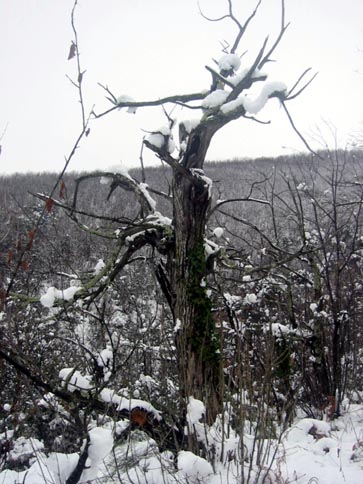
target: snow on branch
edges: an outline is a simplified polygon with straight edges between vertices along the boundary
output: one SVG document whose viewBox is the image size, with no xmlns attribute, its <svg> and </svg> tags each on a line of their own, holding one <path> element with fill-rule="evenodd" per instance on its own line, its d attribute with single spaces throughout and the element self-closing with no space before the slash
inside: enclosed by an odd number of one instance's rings
<svg viewBox="0 0 363 484">
<path fill-rule="evenodd" d="M 63 290 L 56 289 L 55 287 L 49 287 L 45 293 L 40 297 L 40 302 L 44 307 L 49 308 L 53 307 L 56 300 L 73 301 L 75 294 L 81 290 L 81 287 L 72 286 L 68 288 Z"/>
<path fill-rule="evenodd" d="M 133 192 L 145 213 L 151 213 L 155 208 L 155 202 L 148 193 L 147 188 L 145 185 L 140 184 L 133 178 L 129 175 L 127 171 L 121 168 L 112 172 L 96 172 L 84 175 L 78 178 L 77 177 L 72 206 L 73 211 L 77 209 L 79 186 L 84 182 L 92 178 L 100 178 L 101 183 L 105 183 L 108 178 L 110 181 L 110 191 L 107 199 L 109 199 L 116 188 L 119 187 L 126 191 Z"/>
<path fill-rule="evenodd" d="M 63 368 L 59 373 L 62 387 L 67 389 L 71 393 L 78 391 L 83 395 L 86 396 L 96 395 L 98 400 L 105 403 L 114 405 L 117 412 L 125 411 L 130 412 L 136 408 L 145 410 L 146 412 L 151 414 L 158 421 L 162 420 L 161 414 L 153 405 L 146 401 L 139 399 L 134 399 L 118 395 L 115 391 L 108 388 L 103 388 L 100 392 L 92 382 L 92 375 L 84 375 L 79 371 L 74 368 Z"/>
<path fill-rule="evenodd" d="M 263 108 L 266 104 L 269 99 L 275 97 L 283 99 L 286 95 L 287 87 L 284 83 L 280 82 L 270 82 L 265 84 L 257 97 L 253 98 L 247 95 L 241 96 L 236 99 L 226 103 L 221 107 L 221 111 L 226 114 L 242 106 L 245 108 L 246 113 L 255 114 L 259 113 Z"/>
<path fill-rule="evenodd" d="M 168 103 L 178 104 L 182 104 L 183 106 L 192 107 L 187 104 L 193 101 L 198 101 L 202 100 L 205 96 L 207 92 L 199 92 L 195 93 L 169 96 L 155 100 L 150 100 L 135 102 L 137 101 L 125 101 L 125 95 L 121 96 L 122 101 L 118 102 L 116 97 L 116 102 L 115 102 L 108 98 L 114 105 L 113 107 L 109 109 L 98 114 L 94 110 L 92 113 L 95 118 L 99 118 L 104 116 L 117 109 L 124 108 L 135 109 L 145 107 L 149 107 L 162 106 Z"/>
<path fill-rule="evenodd" d="M 174 152 L 175 148 L 175 144 L 173 140 L 172 129 L 168 126 L 163 126 L 157 130 L 150 133 L 148 137 L 144 140 L 144 144 L 145 144 L 151 149 L 155 148 L 155 150 L 160 151 L 164 151 L 170 155 Z"/>
</svg>

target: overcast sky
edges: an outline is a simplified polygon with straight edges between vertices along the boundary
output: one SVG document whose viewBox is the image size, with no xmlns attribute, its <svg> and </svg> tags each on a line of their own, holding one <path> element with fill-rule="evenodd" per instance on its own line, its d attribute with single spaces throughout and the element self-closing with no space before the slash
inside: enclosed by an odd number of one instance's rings
<svg viewBox="0 0 363 484">
<path fill-rule="evenodd" d="M 221 55 L 221 41 L 233 42 L 237 31 L 230 21 L 208 22 L 199 14 L 197 0 L 79 0 L 76 16 L 82 66 L 86 70 L 84 81 L 86 109 L 100 112 L 110 107 L 98 83 L 106 85 L 117 95 L 127 94 L 138 100 L 150 100 L 168 95 L 199 91 L 210 87 L 210 75 L 205 68 Z M 66 60 L 73 35 L 70 22 L 73 0 L 0 0 L 0 16 L 2 23 L 0 34 L 0 131 L 2 150 L 0 157 L 0 172 L 60 170 L 81 129 L 81 121 L 77 91 L 65 76 L 76 77 L 76 60 Z M 266 66 L 270 80 L 279 80 L 291 87 L 307 66 L 319 74 L 307 91 L 289 105 L 296 124 L 314 148 L 318 147 L 316 139 L 320 136 L 331 145 L 334 141 L 327 126 L 335 128 L 342 147 L 363 126 L 363 52 L 363 2 L 359 0 L 286 0 L 287 19 L 291 24 L 274 56 L 277 62 Z M 104 118 L 91 121 L 91 135 L 84 140 L 70 166 L 72 170 L 103 169 L 122 163 L 124 167 L 137 166 L 143 131 L 157 128 L 165 122 L 160 108 L 148 108 L 135 114 L 117 111 Z M 232 123 L 217 134 L 208 153 L 208 159 L 266 156 L 304 150 L 303 146 L 292 130 L 275 99 L 259 115 L 260 119 L 271 120 L 271 125 L 264 126 L 242 120 Z M 239 54 L 248 51 L 241 61 L 247 65 L 268 33 L 273 39 L 278 31 L 280 19 L 280 0 L 264 0 L 258 16 L 241 44 Z M 206 16 L 215 17 L 226 13 L 227 0 L 200 0 L 200 5 Z M 255 0 L 235 0 L 236 11 L 241 19 L 254 8 Z M 180 119 L 196 115 L 184 111 L 173 112 Z M 153 158 L 147 154 L 146 163 L 153 163 Z"/>
</svg>

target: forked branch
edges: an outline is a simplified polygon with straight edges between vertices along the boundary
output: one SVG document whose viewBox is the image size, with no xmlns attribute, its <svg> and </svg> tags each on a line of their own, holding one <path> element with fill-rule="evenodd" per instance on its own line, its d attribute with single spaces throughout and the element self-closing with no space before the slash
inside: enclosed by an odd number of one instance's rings
<svg viewBox="0 0 363 484">
<path fill-rule="evenodd" d="M 234 54 L 239 46 L 240 42 L 248 27 L 252 19 L 256 16 L 258 9 L 262 2 L 262 0 L 258 0 L 256 6 L 250 15 L 243 24 L 238 20 L 233 11 L 233 4 L 232 0 L 228 0 L 228 12 L 229 13 L 217 18 L 211 18 L 205 15 L 202 11 L 198 2 L 199 11 L 203 18 L 211 22 L 218 22 L 227 19 L 229 19 L 237 25 L 238 29 L 238 33 L 234 41 L 232 48 L 230 49 L 230 53 Z"/>
</svg>

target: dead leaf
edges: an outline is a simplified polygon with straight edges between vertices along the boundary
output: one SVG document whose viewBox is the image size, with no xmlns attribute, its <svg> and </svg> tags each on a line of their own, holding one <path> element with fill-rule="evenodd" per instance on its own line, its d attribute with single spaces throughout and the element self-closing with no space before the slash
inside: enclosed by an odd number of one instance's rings
<svg viewBox="0 0 363 484">
<path fill-rule="evenodd" d="M 1 304 L 3 308 L 5 307 L 7 294 L 5 289 L 2 289 L 1 292 L 1 303 L 3 304 Z"/>
<path fill-rule="evenodd" d="M 64 199 L 65 197 L 65 191 L 66 187 L 64 182 L 63 179 L 60 183 L 59 197 L 60 199 Z"/>
<path fill-rule="evenodd" d="M 131 411 L 131 420 L 132 422 L 140 427 L 144 426 L 147 420 L 148 412 L 142 409 L 136 408 Z"/>
<path fill-rule="evenodd" d="M 9 251 L 7 255 L 7 265 L 10 265 L 13 259 L 13 255 L 14 255 L 12 250 L 9 250 Z"/>
<path fill-rule="evenodd" d="M 54 204 L 54 200 L 52 198 L 48 198 L 46 202 L 46 209 L 49 214 L 52 210 Z"/>
<path fill-rule="evenodd" d="M 77 49 L 77 47 L 76 45 L 72 40 L 71 45 L 69 50 L 68 59 L 69 60 L 70 60 L 75 57 Z"/>
<path fill-rule="evenodd" d="M 30 250 L 33 244 L 35 233 L 34 229 L 31 229 L 28 233 L 28 240 L 26 249 L 29 250 Z"/>
<path fill-rule="evenodd" d="M 84 72 L 80 72 L 78 76 L 78 83 L 81 84 L 83 79 L 83 75 L 84 75 L 86 71 L 82 71 Z"/>
</svg>

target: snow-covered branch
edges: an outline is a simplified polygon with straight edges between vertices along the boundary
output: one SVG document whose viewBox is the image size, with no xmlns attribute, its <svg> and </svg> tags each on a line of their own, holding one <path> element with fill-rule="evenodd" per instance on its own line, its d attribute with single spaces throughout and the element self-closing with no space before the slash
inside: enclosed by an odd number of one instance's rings
<svg viewBox="0 0 363 484">
<path fill-rule="evenodd" d="M 95 118 L 99 118 L 104 116 L 115 110 L 123 108 L 134 108 L 134 109 L 146 107 L 153 107 L 162 106 L 169 103 L 174 104 L 182 103 L 184 105 L 194 101 L 198 101 L 202 100 L 205 96 L 207 92 L 199 92 L 197 93 L 186 94 L 178 95 L 180 94 L 165 97 L 160 99 L 154 100 L 138 101 L 124 101 L 118 102 L 111 108 L 98 114 L 93 110 L 93 114 Z"/>
</svg>

